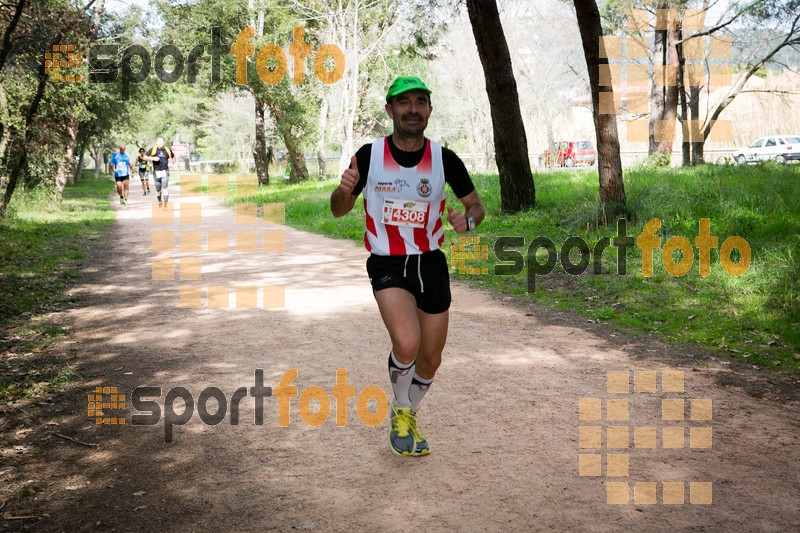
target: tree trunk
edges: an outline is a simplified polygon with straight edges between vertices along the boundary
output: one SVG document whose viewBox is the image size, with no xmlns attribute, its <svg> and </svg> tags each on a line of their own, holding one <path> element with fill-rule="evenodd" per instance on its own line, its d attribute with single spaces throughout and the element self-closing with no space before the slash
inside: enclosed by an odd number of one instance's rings
<svg viewBox="0 0 800 533">
<path fill-rule="evenodd" d="M 690 86 L 689 106 L 690 118 L 696 125 L 700 119 L 700 96 L 701 88 L 698 86 Z M 692 151 L 691 158 L 691 165 L 694 166 L 699 165 L 704 163 L 703 150 L 703 140 L 701 136 L 696 139 L 691 139 L 691 147 Z"/>
<path fill-rule="evenodd" d="M 84 138 L 78 143 L 79 149 L 78 153 L 79 159 L 74 169 L 71 182 L 73 184 L 77 184 L 83 176 L 82 175 L 83 166 L 84 162 L 84 155 L 88 139 Z"/>
<path fill-rule="evenodd" d="M 63 152 L 62 161 L 58 169 L 56 179 L 56 193 L 54 201 L 59 205 L 63 197 L 64 188 L 69 180 L 72 178 L 73 164 L 73 156 L 76 146 L 79 123 L 77 118 L 74 116 L 69 119 L 67 124 L 66 135 L 66 144 Z M 104 0 L 96 0 L 92 21 L 92 25 L 88 45 L 93 44 L 97 37 L 104 7 Z"/>
<path fill-rule="evenodd" d="M 691 144 L 688 135 L 688 113 L 685 82 L 685 59 L 682 41 L 683 36 L 682 29 L 679 28 L 677 34 L 677 43 L 676 50 L 678 57 L 677 84 L 679 95 L 680 115 L 680 119 L 682 126 L 682 166 L 686 167 L 691 165 Z"/>
<path fill-rule="evenodd" d="M 101 174 L 101 169 L 104 167 L 102 150 L 101 147 L 95 144 L 92 148 L 92 156 L 94 160 L 95 164 L 94 173 L 94 179 L 99 179 Z"/>
<path fill-rule="evenodd" d="M 73 168 L 73 156 L 76 143 L 79 122 L 77 118 L 73 117 L 67 122 L 66 139 L 66 143 L 61 162 L 58 169 L 56 177 L 56 191 L 55 200 L 56 204 L 60 204 L 66 184 L 71 177 Z"/>
<path fill-rule="evenodd" d="M 266 97 L 264 100 L 276 125 L 279 132 L 282 136 L 286 149 L 289 153 L 291 166 L 290 177 L 290 182 L 308 181 L 308 172 L 304 156 L 289 125 L 284 125 L 282 111 L 277 103 L 272 99 Z"/>
<path fill-rule="evenodd" d="M 284 140 L 286 148 L 289 153 L 291 166 L 289 182 L 294 182 L 307 181 L 309 177 L 307 168 L 305 158 L 295 139 L 288 133 L 284 135 Z"/>
<path fill-rule="evenodd" d="M 0 162 L 2 162 L 5 156 L 5 154 L 11 134 L 11 128 L 6 125 L 0 124 Z"/>
<path fill-rule="evenodd" d="M 11 134 L 11 125 L 0 122 L 0 164 L 2 164 Z M 8 98 L 6 93 L 1 84 L 0 87 L 0 109 L 8 109 L 7 98 Z"/>
<path fill-rule="evenodd" d="M 330 91 L 326 91 L 325 95 L 322 100 L 322 106 L 320 112 L 318 127 L 318 137 L 317 151 L 318 169 L 318 180 L 322 181 L 326 179 L 327 167 L 324 156 L 324 152 L 326 141 L 326 135 L 328 108 L 329 105 L 328 100 L 330 96 Z"/>
<path fill-rule="evenodd" d="M 318 180 L 321 181 L 326 179 L 327 166 L 323 151 L 317 150 L 318 168 Z"/>
<path fill-rule="evenodd" d="M 266 151 L 266 137 L 264 116 L 266 108 L 263 99 L 254 95 L 255 105 L 255 136 L 253 152 L 256 170 L 259 185 L 269 185 L 268 170 L 268 163 Z"/>
<path fill-rule="evenodd" d="M 359 56 L 360 50 L 359 27 L 360 21 L 359 2 L 354 2 L 352 17 L 352 27 L 343 29 L 339 41 L 344 45 L 349 46 L 350 56 L 346 60 L 348 67 L 349 75 L 343 78 L 346 84 L 343 89 L 342 96 L 344 131 L 344 139 L 342 143 L 342 148 L 338 172 L 340 176 L 350 165 L 350 157 L 355 154 L 354 134 L 357 110 L 361 100 L 359 96 L 360 60 Z"/>
<path fill-rule="evenodd" d="M 98 33 L 104 8 L 104 0 L 96 0 L 95 8 L 93 14 L 92 24 L 92 28 L 90 36 L 90 43 L 93 43 L 97 38 Z"/>
<path fill-rule="evenodd" d="M 271 143 L 267 148 L 266 155 L 267 163 L 266 170 L 265 181 L 264 185 L 269 185 L 269 164 L 276 164 L 276 157 L 274 149 Z"/>
<path fill-rule="evenodd" d="M 0 206 L 0 218 L 6 218 L 7 214 L 7 210 L 20 175 L 26 163 L 27 157 L 27 147 L 32 142 L 33 132 L 33 119 L 36 114 L 45 89 L 48 77 L 45 73 L 45 62 L 42 58 L 38 73 L 38 84 L 37 91 L 26 113 L 25 125 L 25 137 L 21 141 L 21 146 L 9 169 L 8 176 L 8 183 L 2 203 Z M 59 33 L 49 46 L 60 41 L 61 34 Z"/>
<path fill-rule="evenodd" d="M 662 118 L 667 128 L 668 140 L 657 142 L 657 151 L 666 157 L 665 161 L 668 166 L 672 153 L 677 116 L 678 102 L 679 98 L 677 81 L 670 82 L 668 74 L 664 76 L 667 78 L 663 113 Z M 680 37 L 680 20 L 676 17 L 671 26 L 667 34 L 667 71 L 673 68 L 677 71 L 679 61 L 677 49 L 677 45 Z"/>
<path fill-rule="evenodd" d="M 656 121 L 663 120 L 664 110 L 665 87 L 658 82 L 656 71 L 666 63 L 666 48 L 667 30 L 655 30 L 654 35 L 654 42 L 652 62 L 654 67 L 653 80 L 650 95 L 650 113 L 648 126 L 649 138 L 648 155 L 652 155 L 658 151 L 658 144 L 655 137 Z"/>
<path fill-rule="evenodd" d="M 599 45 L 602 29 L 600 14 L 595 0 L 574 0 L 589 78 L 593 105 L 593 114 L 598 152 L 599 195 L 602 208 L 605 214 L 612 217 L 623 212 L 625 205 L 625 196 L 616 119 L 615 114 L 599 114 L 599 92 L 613 92 L 613 86 L 599 86 L 599 70 L 601 64 L 608 64 L 608 58 L 599 58 Z"/>
<path fill-rule="evenodd" d="M 14 14 L 5 30 L 0 48 L 0 70 L 1 72 L 11 50 L 11 37 L 21 17 L 25 4 L 26 0 L 20 0 L 15 7 Z"/>
<path fill-rule="evenodd" d="M 487 94 L 489 101 L 492 120 L 496 162 L 499 175 L 501 202 L 501 210 L 508 212 L 516 212 L 535 205 L 535 187 L 529 160 L 527 139 L 521 115 L 518 92 L 512 68 L 510 55 L 499 16 L 495 0 L 467 0 L 469 17 L 483 69 Z"/>
</svg>

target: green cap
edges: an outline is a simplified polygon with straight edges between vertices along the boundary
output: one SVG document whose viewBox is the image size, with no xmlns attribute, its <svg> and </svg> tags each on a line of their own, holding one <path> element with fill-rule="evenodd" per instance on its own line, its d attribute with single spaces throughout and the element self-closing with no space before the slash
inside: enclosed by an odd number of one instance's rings
<svg viewBox="0 0 800 533">
<path fill-rule="evenodd" d="M 386 96 L 387 104 L 391 97 L 412 90 L 422 90 L 427 92 L 430 96 L 431 92 L 419 78 L 414 76 L 402 76 L 395 79 L 390 86 Z"/>
</svg>

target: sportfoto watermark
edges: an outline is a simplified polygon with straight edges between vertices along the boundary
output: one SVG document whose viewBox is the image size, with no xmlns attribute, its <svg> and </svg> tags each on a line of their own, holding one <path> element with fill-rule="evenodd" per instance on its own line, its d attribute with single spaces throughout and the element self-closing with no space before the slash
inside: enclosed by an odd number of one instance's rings
<svg viewBox="0 0 800 533">
<path fill-rule="evenodd" d="M 182 78 L 185 69 L 187 83 L 192 84 L 196 81 L 199 61 L 211 61 L 211 84 L 220 84 L 220 59 L 223 54 L 229 53 L 236 57 L 235 78 L 237 84 L 247 84 L 247 57 L 255 55 L 255 46 L 247 42 L 255 36 L 255 29 L 251 26 L 240 31 L 236 43 L 221 44 L 221 28 L 213 27 L 211 33 L 211 44 L 199 44 L 193 47 L 186 57 L 175 45 L 163 45 L 155 50 L 152 56 L 144 46 L 137 44 L 126 47 L 120 57 L 120 46 L 111 44 L 99 44 L 91 47 L 87 55 L 89 66 L 88 83 L 112 83 L 119 79 L 121 83 L 121 97 L 128 100 L 131 85 L 141 83 L 147 79 L 153 71 L 163 83 L 174 83 Z M 340 48 L 333 44 L 324 44 L 313 53 L 312 45 L 304 42 L 304 27 L 296 26 L 293 32 L 293 41 L 288 47 L 288 53 L 293 56 L 293 80 L 296 85 L 304 83 L 305 57 L 314 54 L 314 72 L 323 84 L 332 84 L 340 80 L 345 70 L 345 57 Z M 255 59 L 256 70 L 260 79 L 266 84 L 276 84 L 285 78 L 288 62 L 286 52 L 275 44 L 268 44 L 261 47 Z M 275 67 L 271 70 L 266 64 L 270 58 L 275 58 Z M 333 70 L 326 69 L 325 63 L 328 58 L 332 58 Z M 171 70 L 166 69 L 167 58 L 171 58 L 173 65 Z M 60 72 L 60 81 L 82 81 L 77 77 L 63 80 Z M 71 66 L 65 62 L 64 66 Z"/>
<path fill-rule="evenodd" d="M 203 388 L 196 400 L 186 387 L 171 387 L 164 397 L 164 442 L 173 442 L 174 426 L 182 426 L 191 420 L 196 409 L 200 419 L 204 424 L 213 426 L 221 423 L 230 411 L 230 425 L 239 425 L 239 407 L 241 400 L 248 396 L 252 397 L 254 402 L 254 424 L 260 426 L 264 424 L 264 398 L 273 397 L 278 398 L 278 425 L 284 427 L 290 426 L 291 417 L 290 412 L 291 399 L 298 397 L 298 388 L 292 384 L 298 377 L 298 369 L 292 368 L 284 372 L 276 388 L 265 386 L 263 369 L 254 369 L 254 386 L 237 388 L 228 398 L 220 388 L 213 386 Z M 163 388 L 155 386 L 138 386 L 130 393 L 130 404 L 134 410 L 131 416 L 131 426 L 154 426 L 162 420 L 162 410 L 156 399 L 162 398 Z M 316 427 L 328 420 L 331 410 L 331 399 L 327 392 L 320 386 L 309 386 L 299 395 L 298 410 L 303 423 Z M 372 427 L 381 424 L 388 414 L 389 406 L 388 398 L 382 389 L 376 386 L 367 386 L 357 394 L 357 415 L 364 425 Z M 102 409 L 125 409 L 125 395 L 117 395 L 117 387 L 98 387 L 97 392 L 115 395 L 113 407 L 110 398 L 98 398 L 96 394 L 89 394 L 89 416 L 99 424 L 125 424 L 125 416 L 106 417 Z M 356 397 L 356 387 L 347 384 L 347 369 L 339 368 L 336 373 L 336 383 L 330 392 L 336 403 L 336 426 L 346 426 L 348 418 L 347 399 Z M 378 407 L 372 413 L 368 407 L 369 400 L 374 400 Z M 176 413 L 175 404 L 179 399 L 183 404 L 182 412 Z M 320 407 L 315 413 L 311 408 L 311 402 L 316 399 Z M 209 411 L 208 402 L 213 399 L 216 406 L 213 412 Z"/>
<path fill-rule="evenodd" d="M 617 249 L 617 275 L 627 275 L 626 250 L 635 246 L 642 250 L 642 275 L 649 278 L 653 273 L 654 250 L 661 247 L 661 260 L 666 271 L 673 276 L 684 276 L 691 268 L 694 261 L 694 250 L 687 238 L 680 236 L 672 236 L 661 246 L 661 237 L 654 235 L 661 226 L 661 220 L 656 218 L 646 223 L 640 237 L 627 236 L 627 222 L 623 219 L 618 220 L 617 235 L 612 241 L 608 236 L 600 239 L 592 250 L 582 237 L 575 236 L 567 238 L 561 246 L 560 253 L 551 239 L 545 236 L 536 237 L 529 244 L 527 254 L 527 292 L 535 292 L 535 277 L 550 274 L 559 260 L 565 271 L 571 275 L 581 275 L 587 270 L 591 255 L 594 275 L 602 275 L 602 253 L 612 243 Z M 740 276 L 748 270 L 751 262 L 751 249 L 746 240 L 738 236 L 730 236 L 719 247 L 720 263 L 725 272 L 732 276 Z M 519 251 L 510 249 L 524 246 L 526 240 L 521 236 L 503 236 L 495 241 L 495 254 L 498 260 L 511 263 L 495 265 L 494 274 L 499 276 L 518 275 L 526 266 L 526 258 Z M 710 250 L 718 247 L 719 238 L 710 234 L 710 219 L 704 218 L 699 220 L 699 233 L 693 241 L 699 252 L 699 272 L 702 277 L 710 276 Z M 541 264 L 536 255 L 539 249 L 547 250 L 547 260 Z M 580 252 L 580 260 L 574 264 L 569 255 L 575 248 Z M 741 254 L 738 263 L 731 261 L 731 254 L 735 248 Z M 682 259 L 676 263 L 672 255 L 676 249 L 682 252 Z"/>
</svg>

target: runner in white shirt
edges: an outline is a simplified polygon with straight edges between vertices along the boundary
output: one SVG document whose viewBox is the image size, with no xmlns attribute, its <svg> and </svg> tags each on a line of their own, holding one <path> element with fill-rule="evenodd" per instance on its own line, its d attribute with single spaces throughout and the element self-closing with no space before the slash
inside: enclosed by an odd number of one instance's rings
<svg viewBox="0 0 800 533">
<path fill-rule="evenodd" d="M 143 159 L 153 162 L 153 175 L 159 207 L 167 208 L 169 197 L 169 191 L 168 187 L 169 181 L 169 162 L 175 163 L 175 156 L 170 149 L 165 147 L 163 137 L 157 137 L 156 146 L 147 151 Z"/>
<path fill-rule="evenodd" d="M 343 216 L 352 210 L 358 195 L 363 191 L 366 216 L 365 244 L 371 254 L 367 261 L 367 269 L 381 316 L 393 342 L 388 364 L 394 395 L 389 432 L 390 448 L 394 454 L 416 456 L 429 454 L 428 443 L 416 420 L 417 407 L 433 381 L 446 341 L 451 297 L 447 260 L 440 249 L 444 236 L 442 217 L 445 206 L 445 183 L 449 184 L 465 209 L 464 213 L 447 205 L 447 220 L 459 234 L 474 230 L 484 217 L 485 211 L 463 163 L 453 152 L 423 137 L 432 108 L 429 89 L 417 77 L 398 77 L 387 91 L 386 110 L 393 122 L 393 135 L 361 147 L 351 159 L 351 166 L 343 173 L 340 185 L 331 195 L 331 211 L 335 217 Z"/>
</svg>

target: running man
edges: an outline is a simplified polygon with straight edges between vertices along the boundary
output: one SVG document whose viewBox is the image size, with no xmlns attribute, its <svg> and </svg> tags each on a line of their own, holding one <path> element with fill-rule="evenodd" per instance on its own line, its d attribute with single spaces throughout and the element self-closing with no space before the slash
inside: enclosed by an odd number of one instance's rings
<svg viewBox="0 0 800 533">
<path fill-rule="evenodd" d="M 169 185 L 169 159 L 175 164 L 175 156 L 169 149 L 164 146 L 164 138 L 159 136 L 156 142 L 156 146 L 149 151 L 149 155 L 145 155 L 145 159 L 153 162 L 153 167 L 154 182 L 159 203 L 159 207 L 167 207 L 169 196 L 168 183 Z"/>
<path fill-rule="evenodd" d="M 146 196 L 150 192 L 148 170 L 149 161 L 144 157 L 145 153 L 145 149 L 143 147 L 139 149 L 139 155 L 137 156 L 136 163 L 138 166 L 138 172 L 143 192 L 143 196 Z"/>
<path fill-rule="evenodd" d="M 130 167 L 130 158 L 125 152 L 126 146 L 120 143 L 118 152 L 114 153 L 109 162 L 110 169 L 114 174 L 117 191 L 120 197 L 120 205 L 128 205 L 127 202 L 129 189 Z"/>
<path fill-rule="evenodd" d="M 366 266 L 380 314 L 391 338 L 392 348 L 388 360 L 389 375 L 394 394 L 389 431 L 390 449 L 397 455 L 426 456 L 430 450 L 424 434 L 417 424 L 416 415 L 419 404 L 433 381 L 446 341 L 451 298 L 447 259 L 440 249 L 444 239 L 442 220 L 445 204 L 445 182 L 449 185 L 465 208 L 464 213 L 449 206 L 447 219 L 457 233 L 472 232 L 484 217 L 485 211 L 464 164 L 453 152 L 423 136 L 432 110 L 429 90 L 418 77 L 398 77 L 387 91 L 385 110 L 393 121 L 393 134 L 361 147 L 351 159 L 351 167 L 343 172 L 340 185 L 331 195 L 331 210 L 335 218 L 351 212 L 359 194 L 363 191 L 366 216 L 365 246 L 371 253 Z"/>
</svg>

